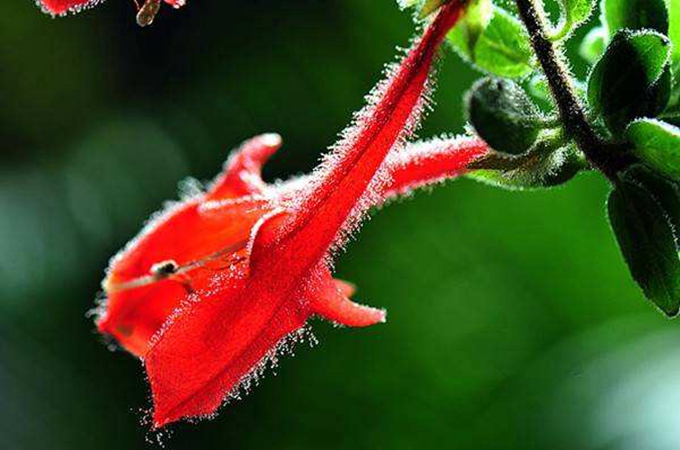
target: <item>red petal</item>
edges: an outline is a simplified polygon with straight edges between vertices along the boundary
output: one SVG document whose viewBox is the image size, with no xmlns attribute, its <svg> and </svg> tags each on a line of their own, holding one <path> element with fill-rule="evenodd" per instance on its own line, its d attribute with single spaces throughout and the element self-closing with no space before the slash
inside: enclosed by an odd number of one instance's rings
<svg viewBox="0 0 680 450">
<path fill-rule="evenodd" d="M 215 200 L 239 197 L 246 195 L 263 193 L 266 187 L 261 178 L 261 169 L 265 162 L 280 148 L 282 141 L 278 134 L 263 134 L 247 141 L 231 156 L 226 164 L 224 173 L 216 179 L 206 196 L 206 200 Z"/>
<path fill-rule="evenodd" d="M 164 0 L 165 2 L 166 3 L 177 9 L 185 5 L 186 1 L 187 0 Z"/>
<path fill-rule="evenodd" d="M 282 229 L 288 234 L 280 239 L 274 231 L 261 233 L 253 251 L 252 263 L 257 264 L 271 250 L 275 251 L 278 256 L 275 260 L 281 263 L 280 276 L 299 277 L 316 265 L 336 240 L 342 227 L 352 216 L 356 216 L 369 206 L 369 202 L 360 202 L 376 173 L 390 150 L 404 133 L 404 129 L 414 124 L 414 113 L 418 112 L 436 50 L 450 28 L 455 24 L 461 13 L 462 7 L 459 1 L 453 1 L 442 8 L 419 42 L 403 60 L 394 74 L 389 79 L 379 98 L 366 110 L 359 114 L 360 119 L 356 126 L 357 130 L 351 129 L 344 134 L 349 137 L 327 158 L 314 183 L 298 206 L 288 225 Z"/>
<path fill-rule="evenodd" d="M 182 418 L 211 415 L 221 405 L 227 395 L 236 393 L 240 385 L 249 381 L 258 368 L 276 353 L 287 336 L 303 326 L 309 315 L 300 303 L 290 301 L 290 292 L 285 293 L 285 298 L 270 288 L 268 281 L 256 276 L 246 287 L 234 280 L 222 280 L 219 292 L 204 296 L 184 314 L 179 314 L 176 321 L 170 326 L 147 355 L 145 364 L 153 394 L 154 408 L 154 426 L 159 427 Z"/>
<path fill-rule="evenodd" d="M 386 322 L 386 314 L 385 310 L 370 307 L 358 304 L 350 300 L 345 292 L 354 290 L 352 286 L 340 281 L 332 279 L 326 268 L 323 275 L 324 281 L 317 286 L 315 290 L 308 291 L 310 309 L 316 314 L 327 320 L 343 325 L 351 327 L 364 327 Z"/>
<path fill-rule="evenodd" d="M 243 253 L 252 228 L 259 218 L 269 210 L 262 203 L 255 201 L 235 202 L 216 211 L 203 214 L 199 207 L 199 199 L 194 199 L 164 214 L 145 229 L 112 263 L 104 287 L 108 295 L 106 309 L 97 322 L 100 332 L 111 335 L 123 346 L 133 354 L 143 356 L 147 350 L 152 336 L 158 331 L 169 315 L 190 292 L 204 288 L 209 285 L 213 276 L 230 268 L 239 251 Z M 179 275 L 158 281 L 153 280 L 153 267 L 164 261 L 171 261 L 181 268 L 192 268 Z"/>
<path fill-rule="evenodd" d="M 218 258 L 179 276 L 153 282 L 152 268 L 161 262 L 171 261 L 181 268 L 202 261 L 220 252 L 228 254 L 245 246 L 254 225 L 271 207 L 267 202 L 249 197 L 217 202 L 205 202 L 257 191 L 262 183 L 259 177 L 261 166 L 280 145 L 281 140 L 278 135 L 271 134 L 258 136 L 246 142 L 230 159 L 223 174 L 215 180 L 211 189 L 205 196 L 192 199 L 163 213 L 140 233 L 125 250 L 114 258 L 104 285 L 108 295 L 106 309 L 97 322 L 99 331 L 112 336 L 131 353 L 142 357 L 148 350 L 151 338 L 157 333 L 170 314 L 189 293 L 210 283 L 210 277 L 229 266 L 230 262 L 224 258 Z"/>
<path fill-rule="evenodd" d="M 335 286 L 341 293 L 347 297 L 352 297 L 356 290 L 356 286 L 352 283 L 342 280 L 338 279 L 334 279 Z"/>
<path fill-rule="evenodd" d="M 104 0 L 38 0 L 38 5 L 46 12 L 52 15 L 62 15 L 68 12 L 78 12 L 84 9 L 95 6 Z"/>
</svg>

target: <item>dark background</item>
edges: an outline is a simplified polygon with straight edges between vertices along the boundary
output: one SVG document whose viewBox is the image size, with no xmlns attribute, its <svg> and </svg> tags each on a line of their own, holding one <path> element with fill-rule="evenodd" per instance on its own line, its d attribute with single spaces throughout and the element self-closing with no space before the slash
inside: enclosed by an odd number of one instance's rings
<svg viewBox="0 0 680 450">
<path fill-rule="evenodd" d="M 156 438 L 141 421 L 150 400 L 140 363 L 125 353 L 108 351 L 85 313 L 93 307 L 107 261 L 166 199 L 176 198 L 178 181 L 190 175 L 205 181 L 218 172 L 230 149 L 253 134 L 275 130 L 284 136 L 285 147 L 264 170 L 268 180 L 308 171 L 358 108 L 383 69 L 414 32 L 411 19 L 390 0 L 195 0 L 179 12 L 165 6 L 151 29 L 136 28 L 131 1 L 113 0 L 81 15 L 53 20 L 39 12 L 30 0 L 5 1 L 0 16 L 0 449 L 147 449 Z M 376 211 L 338 263 L 338 275 L 359 284 L 358 299 L 389 310 L 389 324 L 362 330 L 338 329 L 316 320 L 312 326 L 321 343 L 314 350 L 303 345 L 243 401 L 227 405 L 214 421 L 174 426 L 162 439 L 170 449 L 458 448 L 462 449 L 680 449 L 680 334 L 677 327 L 647 305 L 630 279 L 604 217 L 605 182 L 594 175 L 582 175 L 563 189 L 513 194 L 461 179 Z M 477 74 L 449 52 L 440 71 L 437 110 L 429 117 L 421 136 L 462 130 L 461 97 Z"/>
</svg>

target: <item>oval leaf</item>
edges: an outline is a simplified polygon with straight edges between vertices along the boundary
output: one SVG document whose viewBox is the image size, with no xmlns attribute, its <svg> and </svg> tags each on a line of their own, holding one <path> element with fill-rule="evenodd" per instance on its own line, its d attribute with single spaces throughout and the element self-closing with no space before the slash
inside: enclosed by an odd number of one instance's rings
<svg viewBox="0 0 680 450">
<path fill-rule="evenodd" d="M 646 165 L 667 176 L 676 180 L 680 180 L 680 128 L 658 120 L 650 119 L 641 119 L 630 124 L 626 131 L 626 138 L 633 144 L 633 151 Z"/>
<path fill-rule="evenodd" d="M 603 0 L 602 5 L 603 17 L 610 36 L 614 36 L 618 31 L 623 29 L 636 30 L 654 30 L 663 34 L 668 34 L 669 26 L 669 11 L 665 0 Z"/>
<path fill-rule="evenodd" d="M 462 57 L 472 63 L 478 68 L 493 75 L 510 78 L 519 78 L 529 75 L 534 69 L 532 52 L 528 34 L 522 24 L 513 15 L 501 8 L 494 6 L 490 20 L 487 24 L 471 43 L 468 27 L 474 28 L 478 25 L 470 25 L 467 18 L 447 35 L 448 40 Z"/>
<path fill-rule="evenodd" d="M 615 134 L 621 133 L 629 122 L 640 117 L 652 117 L 663 111 L 670 96 L 670 79 L 669 65 L 671 45 L 667 37 L 652 31 L 638 32 L 623 31 L 617 34 L 591 73 L 588 82 L 588 97 L 590 105 L 596 114 L 600 114 L 611 131 Z"/>
<path fill-rule="evenodd" d="M 637 184 L 624 178 L 616 186 L 609 197 L 608 204 L 609 219 L 620 248 L 633 277 L 640 286 L 648 299 L 669 316 L 677 315 L 680 303 L 680 260 L 676 248 L 676 243 L 672 227 L 662 208 L 649 191 Z"/>
<path fill-rule="evenodd" d="M 678 184 L 654 172 L 649 168 L 643 165 L 639 164 L 628 169 L 623 176 L 628 180 L 632 181 L 642 186 L 651 193 L 664 211 L 672 226 L 679 251 L 680 249 L 680 188 Z"/>
</svg>

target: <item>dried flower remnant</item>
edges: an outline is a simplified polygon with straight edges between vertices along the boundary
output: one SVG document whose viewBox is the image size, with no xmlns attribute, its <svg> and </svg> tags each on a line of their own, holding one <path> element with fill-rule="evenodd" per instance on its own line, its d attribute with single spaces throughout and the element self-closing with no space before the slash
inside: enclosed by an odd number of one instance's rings
<svg viewBox="0 0 680 450">
<path fill-rule="evenodd" d="M 37 0 L 37 4 L 44 12 L 53 16 L 62 16 L 68 13 L 77 13 L 95 6 L 103 2 L 105 0 Z M 141 26 L 147 26 L 152 23 L 160 8 L 161 0 L 150 0 L 146 0 L 141 5 L 138 0 L 134 0 L 138 12 L 136 17 L 137 23 Z M 185 5 L 185 0 L 162 0 L 163 1 L 176 9 Z"/>
<path fill-rule="evenodd" d="M 349 299 L 354 290 L 350 284 L 331 278 L 331 255 L 357 227 L 366 209 L 418 186 L 457 175 L 488 149 L 479 139 L 446 139 L 400 147 L 417 125 L 425 101 L 430 70 L 440 42 L 462 13 L 462 5 L 455 0 L 442 8 L 423 35 L 373 94 L 341 141 L 311 175 L 275 186 L 266 185 L 259 176 L 262 165 L 282 145 L 279 135 L 261 135 L 247 142 L 229 160 L 223 173 L 205 193 L 189 198 L 156 217 L 112 262 L 104 287 L 109 297 L 97 322 L 100 332 L 113 336 L 123 347 L 143 359 L 152 391 L 154 428 L 185 418 L 211 416 L 228 397 L 233 396 L 292 338 L 298 335 L 310 317 L 316 315 L 346 326 L 367 326 L 385 321 L 385 311 L 356 304 Z"/>
</svg>

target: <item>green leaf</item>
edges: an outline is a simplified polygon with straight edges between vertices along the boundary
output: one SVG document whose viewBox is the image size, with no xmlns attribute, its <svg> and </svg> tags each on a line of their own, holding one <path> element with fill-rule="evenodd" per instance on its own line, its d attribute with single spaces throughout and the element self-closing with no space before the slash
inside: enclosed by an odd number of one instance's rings
<svg viewBox="0 0 680 450">
<path fill-rule="evenodd" d="M 650 119 L 642 119 L 631 123 L 626 130 L 626 137 L 633 146 L 633 153 L 648 166 L 662 174 L 676 180 L 680 180 L 680 128 L 658 120 Z"/>
<path fill-rule="evenodd" d="M 522 87 L 512 81 L 498 78 L 484 78 L 475 83 L 466 96 L 466 112 L 470 123 L 478 135 L 497 151 L 512 154 L 519 154 L 527 152 L 533 145 L 544 126 L 545 119 L 536 106 L 528 97 Z"/>
<path fill-rule="evenodd" d="M 620 134 L 629 122 L 640 117 L 654 117 L 664 110 L 669 99 L 671 79 L 669 69 L 671 46 L 668 38 L 658 33 L 649 31 L 638 32 L 622 31 L 616 35 L 602 57 L 592 70 L 588 82 L 588 97 L 590 105 L 595 114 L 601 115 L 609 129 L 616 135 Z"/>
<path fill-rule="evenodd" d="M 676 248 L 676 243 L 671 224 L 662 208 L 649 191 L 636 182 L 623 178 L 616 185 L 609 197 L 608 204 L 609 219 L 621 250 L 633 277 L 640 286 L 648 299 L 669 316 L 677 315 L 680 304 L 680 260 Z"/>
<path fill-rule="evenodd" d="M 591 64 L 594 64 L 601 56 L 604 53 L 608 39 L 606 30 L 602 27 L 597 27 L 590 30 L 583 40 L 579 48 L 579 54 L 587 61 Z"/>
<path fill-rule="evenodd" d="M 557 41 L 563 39 L 568 36 L 577 28 L 587 21 L 593 10 L 593 4 L 592 0 L 560 0 L 560 4 L 562 11 L 562 22 L 559 29 L 555 34 L 551 36 L 552 40 Z"/>
<path fill-rule="evenodd" d="M 462 57 L 480 69 L 494 75 L 509 78 L 520 78 L 528 75 L 534 70 L 533 55 L 528 35 L 521 22 L 508 12 L 498 7 L 489 8 L 488 2 L 481 2 L 479 14 L 474 14 L 470 19 L 466 16 L 448 35 L 447 39 Z"/>
<path fill-rule="evenodd" d="M 592 0 L 562 0 L 562 4 L 567 18 L 575 27 L 580 25 L 588 20 L 593 10 L 593 4 Z"/>
<path fill-rule="evenodd" d="M 645 187 L 655 199 L 663 209 L 673 228 L 674 235 L 676 240 L 676 245 L 680 250 L 680 188 L 677 183 L 670 180 L 654 172 L 648 167 L 641 164 L 636 164 L 627 170 L 623 175 L 627 179 Z"/>
<path fill-rule="evenodd" d="M 672 57 L 672 62 L 674 70 L 674 74 L 677 79 L 680 74 L 680 0 L 669 0 L 670 12 L 669 19 L 670 17 L 668 35 L 674 45 L 674 49 Z"/>
<path fill-rule="evenodd" d="M 619 31 L 623 29 L 636 30 L 653 30 L 665 35 L 667 35 L 669 30 L 669 13 L 667 0 L 602 0 L 603 20 L 610 36 L 614 36 Z"/>
<path fill-rule="evenodd" d="M 464 16 L 460 19 L 458 24 L 450 31 L 447 37 L 449 41 L 458 51 L 469 59 L 474 54 L 474 50 L 479 38 L 488 26 L 493 16 L 494 8 L 491 0 L 472 0 L 468 5 Z"/>
<path fill-rule="evenodd" d="M 680 103 L 677 98 L 673 98 L 677 93 L 677 87 L 674 92 L 667 108 L 659 117 L 662 120 L 675 126 L 680 127 Z"/>
</svg>

